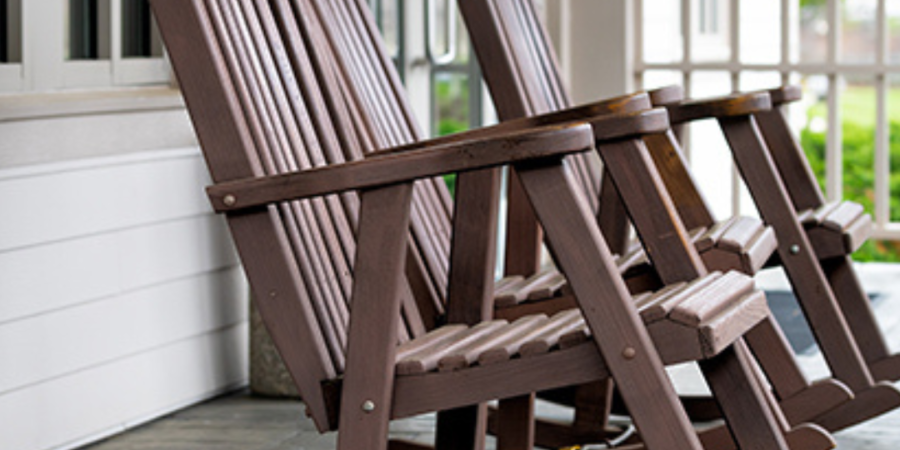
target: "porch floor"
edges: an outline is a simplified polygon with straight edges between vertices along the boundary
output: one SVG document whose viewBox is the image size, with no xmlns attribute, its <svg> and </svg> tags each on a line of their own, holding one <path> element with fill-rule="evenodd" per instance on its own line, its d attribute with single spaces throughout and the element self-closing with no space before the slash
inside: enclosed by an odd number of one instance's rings
<svg viewBox="0 0 900 450">
<path fill-rule="evenodd" d="M 293 449 L 314 450 L 335 449 L 336 438 L 334 434 L 320 435 L 306 416 L 301 402 L 256 397 L 244 390 L 188 408 L 82 449 L 87 450 L 281 450 Z M 900 350 L 900 264 L 866 264 L 861 267 L 861 276 L 868 291 L 877 295 L 874 305 L 876 313 L 892 349 Z M 865 423 L 835 434 L 839 449 L 854 450 L 892 450 L 900 448 L 900 409 Z M 391 436 L 424 442 L 433 441 L 434 415 L 427 415 L 392 423 Z M 817 348 L 814 346 L 803 351 L 800 357 L 801 365 L 811 378 L 817 378 L 827 373 L 827 368 Z M 706 390 L 691 368 L 680 368 L 671 372 L 680 391 L 690 392 Z M 764 273 L 759 279 L 760 286 L 768 290 L 779 291 L 788 289 L 783 274 Z M 566 409 L 541 404 L 537 412 L 565 419 Z M 488 449 L 494 449 L 493 441 L 489 440 Z M 773 310 L 781 310 L 773 305 Z"/>
</svg>

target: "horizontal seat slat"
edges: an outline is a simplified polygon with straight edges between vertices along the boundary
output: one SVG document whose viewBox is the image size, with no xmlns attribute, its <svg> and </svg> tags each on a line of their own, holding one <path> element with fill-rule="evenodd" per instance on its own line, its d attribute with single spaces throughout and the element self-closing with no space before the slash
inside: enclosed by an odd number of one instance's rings
<svg viewBox="0 0 900 450">
<path fill-rule="evenodd" d="M 665 289 L 658 292 L 652 300 L 648 301 L 645 307 L 639 311 L 642 319 L 645 323 L 649 324 L 666 318 L 673 309 L 681 302 L 685 300 L 690 296 L 707 285 L 713 282 L 723 275 L 718 272 L 714 272 L 703 277 L 691 281 L 683 288 L 666 291 Z"/>
<path fill-rule="evenodd" d="M 827 215 L 822 222 L 822 227 L 835 231 L 842 232 L 846 226 L 860 217 L 864 212 L 864 207 L 858 203 L 849 201 L 845 201 Z"/>
<path fill-rule="evenodd" d="M 723 221 L 717 222 L 695 241 L 694 242 L 695 246 L 699 252 L 704 252 L 714 247 L 724 234 L 728 228 L 732 226 L 737 219 L 737 217 L 731 217 Z"/>
<path fill-rule="evenodd" d="M 423 352 L 417 352 L 399 361 L 396 369 L 398 374 L 403 375 L 422 373 L 429 371 L 437 367 L 440 358 L 459 349 L 472 342 L 496 332 L 508 324 L 506 320 L 495 320 L 488 322 L 483 322 L 460 333 L 453 333 L 450 338 L 444 340 L 437 345 L 425 348 Z"/>
<path fill-rule="evenodd" d="M 540 354 L 545 353 L 558 343 L 560 336 L 574 330 L 584 326 L 584 319 L 579 309 L 572 309 L 555 314 L 549 321 L 543 332 L 537 335 L 520 347 L 520 353 L 522 357 L 534 356 Z"/>
<path fill-rule="evenodd" d="M 754 286 L 753 280 L 736 272 L 729 272 L 710 283 L 706 285 L 684 300 L 677 303 L 668 316 L 671 320 L 693 327 L 698 327 L 705 323 L 711 318 L 717 315 L 730 304 L 734 299 L 751 291 Z"/>
<path fill-rule="evenodd" d="M 726 230 L 716 244 L 716 246 L 722 249 L 737 252 L 744 252 L 750 243 L 761 233 L 765 230 L 765 226 L 762 221 L 756 218 L 742 216 L 737 218 L 730 227 Z"/>
<path fill-rule="evenodd" d="M 804 227 L 808 228 L 818 226 L 824 219 L 826 217 L 839 206 L 841 202 L 837 201 L 833 202 L 829 202 L 814 210 L 809 214 L 804 214 L 804 217 L 802 221 Z"/>
<path fill-rule="evenodd" d="M 531 327 L 547 319 L 546 315 L 541 314 L 537 314 L 523 317 L 508 325 L 501 328 L 490 334 L 484 335 L 461 346 L 453 351 L 441 357 L 438 362 L 438 369 L 441 371 L 458 370 L 469 366 L 477 360 L 483 352 L 503 344 L 507 340 L 509 336 L 515 334 L 521 329 Z"/>
</svg>

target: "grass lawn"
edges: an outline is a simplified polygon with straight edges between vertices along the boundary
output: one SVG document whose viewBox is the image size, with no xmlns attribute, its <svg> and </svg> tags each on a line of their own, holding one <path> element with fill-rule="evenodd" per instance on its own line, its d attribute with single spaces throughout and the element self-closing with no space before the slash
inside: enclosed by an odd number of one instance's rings
<svg viewBox="0 0 900 450">
<path fill-rule="evenodd" d="M 848 85 L 841 95 L 842 122 L 851 122 L 862 127 L 874 128 L 876 119 L 876 93 L 874 87 L 866 86 L 856 86 Z M 900 122 L 900 88 L 889 89 L 888 98 L 888 122 Z M 827 102 L 821 101 L 811 106 L 809 110 L 809 116 L 827 118 Z"/>
</svg>

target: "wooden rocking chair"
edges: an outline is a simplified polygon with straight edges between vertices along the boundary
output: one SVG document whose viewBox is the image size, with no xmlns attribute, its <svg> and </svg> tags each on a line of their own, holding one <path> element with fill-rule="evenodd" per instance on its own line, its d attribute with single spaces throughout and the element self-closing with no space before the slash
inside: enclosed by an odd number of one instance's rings
<svg viewBox="0 0 900 450">
<path fill-rule="evenodd" d="M 531 3 L 526 0 L 503 1 L 477 0 L 460 2 L 460 7 L 469 28 L 475 50 L 484 63 L 482 69 L 501 117 L 512 118 L 566 108 L 569 103 L 559 77 L 552 51 Z M 793 362 L 793 354 L 783 346 L 783 338 L 775 325 L 759 326 L 748 338 L 748 342 L 760 350 L 757 354 L 772 379 L 773 386 L 787 414 L 795 424 L 815 418 L 839 429 L 893 409 L 899 399 L 894 388 L 858 376 L 858 351 L 852 338 L 827 338 L 834 344 L 826 349 L 838 363 L 831 364 L 835 374 L 863 396 L 847 404 L 846 392 L 832 380 L 809 384 Z M 735 218 L 716 224 L 682 159 L 672 132 L 644 139 L 687 229 L 707 231 L 693 234 L 698 250 L 719 249 L 723 252 L 705 252 L 705 262 L 712 269 L 737 268 L 753 274 L 775 249 L 775 244 L 766 244 L 765 233 L 772 230 L 749 218 Z M 616 194 L 606 194 L 606 180 L 616 178 L 615 172 L 601 184 L 598 170 L 585 170 L 592 165 L 582 154 L 567 157 L 574 174 L 582 174 L 581 186 L 587 197 L 603 200 L 596 202 L 600 224 L 615 222 L 610 216 L 618 207 L 615 203 Z M 747 98 L 742 101 L 719 102 L 714 109 L 722 117 L 740 117 L 760 109 L 767 99 Z M 645 211 L 646 201 L 630 189 L 620 194 L 631 199 L 624 205 L 638 207 L 629 211 L 643 240 L 652 239 L 651 231 L 641 233 L 642 223 L 635 215 Z M 842 312 L 833 305 L 819 314 L 819 321 L 828 323 L 828 329 L 842 330 Z M 590 429 L 596 430 L 599 414 L 580 416 L 576 413 L 575 428 L 588 433 Z M 668 89 L 652 93 L 655 100 L 678 96 L 678 89 Z M 662 266 L 659 274 L 667 283 L 677 278 L 670 267 Z M 817 281 L 795 281 L 797 290 L 810 289 Z M 537 234 L 532 229 L 524 232 L 510 231 L 509 236 L 529 236 L 533 240 Z M 525 229 L 534 221 L 520 211 L 509 215 L 521 214 Z M 512 260 L 528 260 L 530 255 L 517 254 Z M 609 198 L 615 206 L 603 208 Z M 622 231 L 622 225 L 604 228 Z M 848 370 L 842 363 L 851 364 Z M 510 246 L 514 251 L 522 247 Z M 510 205 L 517 204 L 511 197 Z M 605 161 L 609 170 L 611 161 Z"/>
<path fill-rule="evenodd" d="M 785 87 L 765 92 L 735 95 L 724 98 L 685 102 L 679 89 L 667 88 L 665 95 L 651 95 L 655 103 L 669 108 L 673 123 L 685 124 L 695 120 L 716 119 L 725 135 L 737 165 L 763 219 L 776 230 L 779 237 L 778 262 L 784 267 L 817 341 L 834 374 L 853 389 L 857 399 L 819 417 L 807 417 L 833 431 L 842 429 L 900 406 L 900 392 L 888 382 L 900 379 L 900 354 L 891 354 L 875 320 L 871 304 L 854 271 L 849 255 L 866 240 L 871 229 L 871 218 L 859 204 L 850 201 L 826 203 L 802 149 L 792 135 L 782 108 L 784 104 L 800 99 L 801 91 L 795 87 Z M 749 105 L 742 114 L 726 116 L 722 112 L 725 106 L 738 103 Z"/>
<path fill-rule="evenodd" d="M 362 108 L 341 116 L 321 95 L 321 88 L 364 60 L 332 59 L 331 45 L 347 45 L 335 38 L 336 22 L 361 11 L 362 4 L 274 0 L 151 0 L 216 185 L 208 190 L 214 209 L 225 213 L 262 315 L 320 432 L 339 428 L 339 449 L 388 449 L 387 421 L 428 411 L 450 411 L 489 400 L 614 377 L 649 448 L 700 449 L 700 445 L 662 369 L 659 356 L 641 319 L 652 313 L 650 328 L 662 329 L 671 344 L 659 348 L 669 362 L 699 358 L 741 448 L 786 448 L 780 431 L 783 421 L 769 409 L 740 336 L 769 315 L 762 296 L 742 274 L 713 274 L 640 297 L 640 315 L 585 204 L 577 196 L 562 164 L 563 155 L 589 150 L 594 141 L 640 147 L 639 136 L 666 130 L 665 113 L 653 111 L 595 121 L 592 126 L 574 125 L 534 129 L 441 145 L 422 142 L 380 151 L 362 161 L 338 163 L 305 159 L 310 148 L 339 150 L 355 130 L 370 128 L 381 120 Z M 548 318 L 539 316 L 514 322 L 492 321 L 443 326 L 419 336 L 404 270 L 416 181 L 451 172 L 475 174 L 502 164 L 514 164 L 547 234 L 548 243 L 580 306 L 580 312 Z M 458 426 L 448 429 L 468 438 L 438 436 L 438 448 L 474 448 L 479 435 L 475 427 Z M 379 92 L 382 100 L 403 102 L 399 93 L 355 84 L 341 85 L 349 99 Z M 489 219 L 456 203 L 457 217 Z M 454 230 L 454 242 L 470 237 L 466 228 Z M 455 251 L 451 253 L 451 271 L 461 264 Z M 355 222 L 356 233 L 337 233 Z M 398 443 L 391 448 L 421 448 Z"/>
</svg>

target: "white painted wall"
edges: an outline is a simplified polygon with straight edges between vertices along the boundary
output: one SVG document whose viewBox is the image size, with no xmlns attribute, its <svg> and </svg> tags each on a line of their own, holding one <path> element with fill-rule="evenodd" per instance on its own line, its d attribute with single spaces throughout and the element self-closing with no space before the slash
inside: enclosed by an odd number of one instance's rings
<svg viewBox="0 0 900 450">
<path fill-rule="evenodd" d="M 96 93 L 78 108 L 62 100 L 43 106 L 21 97 L 17 103 L 0 98 L 0 314 L 0 449 L 26 450 L 75 447 L 247 383 L 247 289 L 222 218 L 212 215 L 202 188 L 210 182 L 177 93 L 170 93 L 167 100 L 147 106 L 135 94 L 98 107 Z"/>
</svg>

